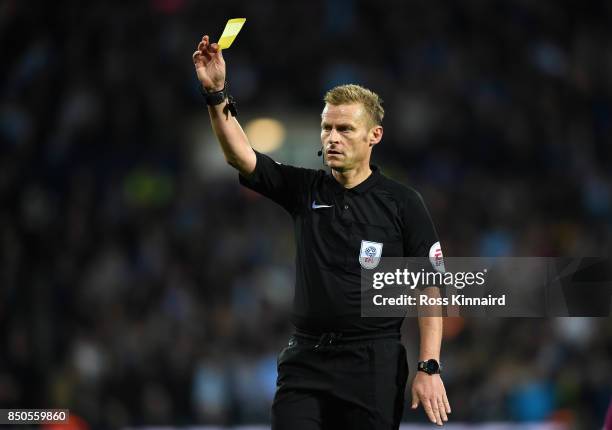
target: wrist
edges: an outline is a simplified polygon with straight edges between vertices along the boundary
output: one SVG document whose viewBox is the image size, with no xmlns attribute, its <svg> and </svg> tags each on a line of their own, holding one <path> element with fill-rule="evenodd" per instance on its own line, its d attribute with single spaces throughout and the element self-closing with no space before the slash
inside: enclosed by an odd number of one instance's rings
<svg viewBox="0 0 612 430">
<path fill-rule="evenodd" d="M 206 86 L 202 85 L 203 88 L 206 93 L 208 93 L 221 92 L 225 87 L 225 83 L 224 83 L 220 85 Z"/>
<path fill-rule="evenodd" d="M 439 362 L 435 359 L 430 359 L 426 360 L 417 362 L 417 371 L 423 372 L 430 375 L 437 374 L 441 374 L 442 367 Z"/>
<path fill-rule="evenodd" d="M 440 360 L 439 356 L 433 355 L 427 355 L 425 356 L 419 356 L 418 360 L 419 362 L 423 361 L 427 361 L 431 359 L 432 359 L 438 362 L 439 364 Z"/>
<path fill-rule="evenodd" d="M 235 101 L 232 96 L 228 94 L 228 87 L 227 82 L 224 82 L 224 86 L 220 90 L 211 92 L 206 90 L 203 86 L 200 86 L 200 90 L 208 106 L 212 107 L 224 104 L 223 111 L 228 116 L 228 112 L 232 114 L 233 118 L 237 116 L 237 112 L 236 105 Z"/>
<path fill-rule="evenodd" d="M 207 106 L 213 106 L 218 105 L 224 103 L 228 97 L 227 90 L 227 86 L 224 82 L 223 88 L 216 90 L 212 90 L 212 87 L 208 89 L 202 86 L 200 87 L 200 91 L 206 102 Z"/>
</svg>

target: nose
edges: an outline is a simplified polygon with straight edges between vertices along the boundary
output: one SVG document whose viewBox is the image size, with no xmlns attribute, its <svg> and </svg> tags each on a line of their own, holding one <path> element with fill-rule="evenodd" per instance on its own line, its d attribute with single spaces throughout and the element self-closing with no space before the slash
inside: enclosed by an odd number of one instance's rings
<svg viewBox="0 0 612 430">
<path fill-rule="evenodd" d="M 339 134 L 335 128 L 333 128 L 330 133 L 329 138 L 329 142 L 332 143 L 337 143 L 339 140 Z"/>
</svg>

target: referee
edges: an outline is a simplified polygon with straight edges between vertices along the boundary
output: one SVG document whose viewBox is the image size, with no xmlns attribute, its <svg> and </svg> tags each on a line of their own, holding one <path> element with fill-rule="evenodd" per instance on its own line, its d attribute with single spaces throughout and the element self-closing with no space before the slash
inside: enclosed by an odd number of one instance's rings
<svg viewBox="0 0 612 430">
<path fill-rule="evenodd" d="M 434 227 L 419 193 L 385 177 L 376 166 L 369 164 L 372 148 L 380 142 L 383 135 L 382 121 L 384 112 L 378 95 L 358 85 L 343 85 L 326 93 L 321 125 L 321 154 L 331 173 L 279 164 L 266 155 L 254 151 L 237 120 L 232 98 L 227 95 L 225 87 L 225 63 L 220 49 L 205 34 L 193 55 L 193 62 L 207 102 L 212 126 L 228 163 L 239 171 L 240 183 L 280 204 L 293 217 L 296 239 L 296 279 L 293 314 L 294 334 L 279 355 L 277 389 L 272 408 L 272 426 L 273 430 L 358 429 L 398 429 L 403 411 L 404 393 L 408 375 L 405 349 L 400 340 L 401 318 L 361 318 L 360 283 L 361 267 L 372 268 L 372 257 L 427 257 L 440 254 L 440 247 Z M 412 387 L 412 408 L 416 409 L 420 402 L 432 423 L 442 425 L 451 411 L 440 374 L 439 364 L 442 332 L 442 317 L 419 317 L 420 355 Z"/>
</svg>

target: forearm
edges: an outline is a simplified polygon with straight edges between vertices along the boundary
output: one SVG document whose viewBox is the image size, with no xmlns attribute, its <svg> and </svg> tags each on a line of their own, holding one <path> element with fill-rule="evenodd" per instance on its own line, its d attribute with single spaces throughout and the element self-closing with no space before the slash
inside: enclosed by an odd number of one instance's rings
<svg viewBox="0 0 612 430">
<path fill-rule="evenodd" d="M 226 160 L 230 165 L 238 170 L 242 175 L 249 175 L 255 169 L 256 161 L 256 157 L 246 135 L 237 120 L 229 111 L 224 112 L 225 102 L 218 105 L 208 107 L 212 128 L 220 144 Z"/>
<path fill-rule="evenodd" d="M 448 418 L 447 414 L 451 413 L 450 405 L 440 374 L 428 374 L 424 372 L 418 371 L 414 378 L 412 388 L 412 408 L 416 409 L 419 403 L 422 403 L 427 415 L 432 422 L 441 426 Z M 425 316 L 418 318 L 420 334 L 420 344 L 419 361 L 426 361 L 430 359 L 434 359 L 440 363 L 440 355 L 443 321 L 441 316 Z"/>
<path fill-rule="evenodd" d="M 423 361 L 434 358 L 440 363 L 440 356 L 442 336 L 443 326 L 443 321 L 442 317 L 436 316 L 426 316 L 424 317 L 419 317 L 418 320 L 420 335 L 420 342 L 419 361 Z"/>
</svg>

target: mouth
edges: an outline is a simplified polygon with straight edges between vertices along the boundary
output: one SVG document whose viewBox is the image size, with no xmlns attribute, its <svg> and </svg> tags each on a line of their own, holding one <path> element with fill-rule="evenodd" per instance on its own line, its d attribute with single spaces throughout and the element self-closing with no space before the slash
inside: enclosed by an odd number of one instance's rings
<svg viewBox="0 0 612 430">
<path fill-rule="evenodd" d="M 342 153 L 341 152 L 336 150 L 328 149 L 326 152 L 327 155 L 329 156 L 333 156 L 342 155 Z"/>
</svg>

